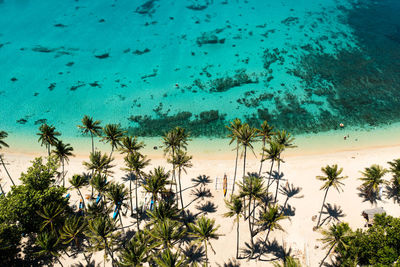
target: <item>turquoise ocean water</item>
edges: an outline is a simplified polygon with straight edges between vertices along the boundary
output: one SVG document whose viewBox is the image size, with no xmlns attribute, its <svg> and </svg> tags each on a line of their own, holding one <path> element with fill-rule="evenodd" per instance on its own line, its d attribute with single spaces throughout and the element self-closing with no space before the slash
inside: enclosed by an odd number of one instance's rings
<svg viewBox="0 0 400 267">
<path fill-rule="evenodd" d="M 225 134 L 223 125 L 237 116 L 256 125 L 265 119 L 278 128 L 284 128 L 296 134 L 334 130 L 341 122 L 350 127 L 382 127 L 400 120 L 400 1 L 396 0 L 247 0 L 147 0 L 95 0 L 0 0 L 0 128 L 15 136 L 34 135 L 41 123 L 46 122 L 55 126 L 65 137 L 80 137 L 77 127 L 83 115 L 87 114 L 106 123 L 119 123 L 133 134 L 144 136 L 158 136 L 175 125 L 187 127 L 195 135 L 208 136 L 221 136 Z"/>
</svg>

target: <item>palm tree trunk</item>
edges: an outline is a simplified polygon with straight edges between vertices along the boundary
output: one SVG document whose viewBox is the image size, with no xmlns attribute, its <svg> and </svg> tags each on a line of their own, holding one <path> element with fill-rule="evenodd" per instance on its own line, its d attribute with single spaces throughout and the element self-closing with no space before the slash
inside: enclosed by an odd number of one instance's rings
<svg viewBox="0 0 400 267">
<path fill-rule="evenodd" d="M 62 165 L 62 169 L 63 183 L 63 187 L 65 187 L 65 174 L 64 170 L 65 168 L 64 163 L 64 159 L 61 160 Z"/>
<path fill-rule="evenodd" d="M 252 222 L 251 217 L 251 194 L 249 197 L 248 214 L 249 217 L 248 218 L 249 229 L 250 237 L 252 239 L 250 239 L 252 247 L 254 247 L 253 234 L 251 220 Z"/>
<path fill-rule="evenodd" d="M 239 231 L 240 233 L 239 228 L 239 221 L 240 219 L 238 215 L 237 218 L 237 237 L 236 252 L 236 259 L 239 259 Z"/>
<path fill-rule="evenodd" d="M 266 243 L 268 240 L 269 235 L 271 231 L 271 225 L 268 230 L 267 234 L 264 240 L 263 245 L 266 246 Z M 258 259 L 259 261 L 262 255 L 263 255 L 262 251 L 261 251 L 258 257 Z"/>
<path fill-rule="evenodd" d="M 182 208 L 183 211 L 184 208 L 183 199 L 182 195 L 181 182 L 181 178 L 180 180 L 181 176 L 181 168 L 179 168 L 178 173 L 179 188 L 180 192 L 180 196 Z"/>
<path fill-rule="evenodd" d="M 111 152 L 109 158 L 111 159 L 114 149 L 114 146 L 112 146 Z"/>
<path fill-rule="evenodd" d="M 271 181 L 273 167 L 274 165 L 274 160 L 272 160 L 270 169 L 268 181 L 267 188 L 267 192 L 268 194 L 268 190 L 271 184 L 270 179 Z"/>
<path fill-rule="evenodd" d="M 122 222 L 122 218 L 120 210 L 118 210 L 118 214 L 120 219 L 121 228 L 123 232 L 124 234 L 125 232 L 124 227 Z"/>
<path fill-rule="evenodd" d="M 326 190 L 323 201 L 319 217 L 316 227 L 319 227 L 320 220 L 322 215 L 322 212 L 324 205 L 327 195 L 329 188 L 329 186 Z"/>
<path fill-rule="evenodd" d="M 13 185 L 15 186 L 15 184 L 8 171 L 3 160 L 3 158 L 0 154 L 0 159 L 4 169 L 5 169 L 6 172 Z"/>
<path fill-rule="evenodd" d="M 0 183 L 0 189 L 1 193 L 5 196 L 5 193 Z"/>
<path fill-rule="evenodd" d="M 136 178 L 135 183 L 135 190 L 136 206 L 136 215 L 137 225 L 137 229 L 138 233 L 140 231 L 139 226 L 139 215 L 138 198 L 138 180 L 140 177 L 140 176 L 139 174 Z"/>
<path fill-rule="evenodd" d="M 114 261 L 115 261 L 113 257 L 113 254 L 110 249 L 108 245 L 108 243 L 106 239 L 104 239 L 105 245 L 105 252 L 106 254 L 108 250 L 108 254 L 110 255 L 112 263 L 112 266 L 114 266 Z"/>
<path fill-rule="evenodd" d="M 63 267 L 63 265 L 59 259 L 60 258 L 56 257 L 57 260 L 61 266 L 62 267 Z"/>
<path fill-rule="evenodd" d="M 266 140 L 264 136 L 263 140 L 262 153 L 260 164 L 259 174 L 257 174 L 261 177 L 262 168 L 263 164 L 264 153 L 266 152 L 264 152 L 265 142 Z"/>
<path fill-rule="evenodd" d="M 280 159 L 278 162 L 278 177 L 276 191 L 274 201 L 276 203 L 278 192 L 280 180 Z"/>
<path fill-rule="evenodd" d="M 92 153 L 94 153 L 94 145 L 93 134 L 91 131 L 91 135 L 92 149 Z"/>
<path fill-rule="evenodd" d="M 50 145 L 47 146 L 48 152 L 48 156 L 50 156 Z"/>
<path fill-rule="evenodd" d="M 207 267 L 208 265 L 208 259 L 207 246 L 207 242 L 208 241 L 204 240 L 205 250 L 206 261 L 205 266 Z"/>
<path fill-rule="evenodd" d="M 234 191 L 236 179 L 237 170 L 238 160 L 239 144 L 237 141 L 236 153 L 235 166 L 234 176 L 232 190 L 232 196 L 234 193 Z"/>
<path fill-rule="evenodd" d="M 83 207 L 86 212 L 86 208 L 85 201 L 82 194 L 81 193 L 79 188 L 77 188 L 78 192 L 82 199 L 83 203 Z"/>
<path fill-rule="evenodd" d="M 132 187 L 131 189 L 132 185 L 132 181 L 131 179 L 133 175 L 131 173 L 131 176 L 129 180 L 129 186 L 130 200 L 131 216 L 133 215 L 133 207 L 132 192 Z"/>
<path fill-rule="evenodd" d="M 328 252 L 321 262 L 319 266 L 320 267 L 321 267 L 326 259 L 330 254 L 332 249 L 333 249 L 336 244 L 335 242 L 330 248 Z"/>
</svg>

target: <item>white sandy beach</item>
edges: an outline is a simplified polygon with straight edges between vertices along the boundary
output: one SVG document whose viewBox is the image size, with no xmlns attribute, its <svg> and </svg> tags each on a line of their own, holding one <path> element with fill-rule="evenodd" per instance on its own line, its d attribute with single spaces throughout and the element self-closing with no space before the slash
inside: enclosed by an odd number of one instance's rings
<svg viewBox="0 0 400 267">
<path fill-rule="evenodd" d="M 359 197 L 357 188 L 362 183 L 357 179 L 361 176 L 359 172 L 372 164 L 378 164 L 388 167 L 387 162 L 400 157 L 400 145 L 350 149 L 340 151 L 325 151 L 325 153 L 302 153 L 302 146 L 295 151 L 284 156 L 285 163 L 282 164 L 281 170 L 288 182 L 302 188 L 301 194 L 303 198 L 288 200 L 295 211 L 295 215 L 283 222 L 285 232 L 272 232 L 270 240 L 275 238 L 279 244 L 292 249 L 293 255 L 309 266 L 316 266 L 324 256 L 326 252 L 321 249 L 321 243 L 317 240 L 322 236 L 317 232 L 312 231 L 316 223 L 312 221 L 312 217 L 318 214 L 322 204 L 323 192 L 319 190 L 323 183 L 314 177 L 321 174 L 320 168 L 329 164 L 337 164 L 344 169 L 343 174 L 349 177 L 345 180 L 344 192 L 339 193 L 333 189 L 329 191 L 326 203 L 339 205 L 345 215 L 341 220 L 349 223 L 352 228 L 363 228 L 365 221 L 361 214 L 362 210 L 374 207 L 373 205 Z M 194 154 L 193 165 L 182 178 L 183 188 L 193 187 L 191 179 L 201 175 L 210 176 L 212 183 L 208 185 L 213 197 L 202 200 L 197 200 L 190 204 L 189 209 L 195 214 L 199 212 L 195 207 L 210 200 L 216 207 L 216 211 L 207 215 L 215 219 L 220 226 L 219 233 L 223 235 L 216 241 L 212 241 L 216 254 L 209 250 L 210 266 L 222 265 L 235 257 L 236 239 L 236 228 L 233 224 L 233 219 L 221 217 L 226 211 L 223 194 L 221 188 L 215 189 L 215 179 L 223 177 L 225 172 L 231 180 L 234 170 L 234 152 L 227 153 L 220 159 L 216 159 L 212 153 L 206 153 Z M 34 156 L 45 155 L 38 153 L 21 153 L 8 150 L 4 154 L 6 160 L 9 164 L 9 170 L 13 178 L 19 177 L 20 173 L 26 170 Z M 66 168 L 68 176 L 85 171 L 81 161 L 87 160 L 87 156 L 80 155 L 71 159 L 69 164 Z M 388 214 L 400 217 L 400 206 L 385 198 L 384 201 L 378 201 L 378 207 L 384 207 Z M 151 155 L 151 168 L 161 165 L 170 170 L 170 166 L 162 156 L 162 152 L 159 148 L 157 156 Z M 245 248 L 245 242 L 249 242 L 248 225 L 241 220 L 240 243 L 241 248 Z M 123 165 L 122 157 L 117 155 L 114 179 L 116 181 L 122 182 L 121 178 L 126 174 L 120 169 Z M 259 167 L 259 162 L 251 153 L 245 171 L 257 171 Z M 261 262 L 240 260 L 241 266 L 269 266 L 268 262 Z M 190 189 L 184 190 L 184 203 L 188 203 L 194 198 Z M 83 259 L 69 259 L 64 254 L 62 261 L 68 266 Z M 10 184 L 2 171 L 2 182 L 6 191 L 8 191 Z M 128 217 L 123 217 L 124 225 L 131 225 L 135 219 Z M 71 203 L 77 203 L 79 198 L 75 191 L 71 190 L 72 194 Z M 102 263 L 103 253 L 97 253 L 95 257 L 95 263 Z M 239 163 L 238 172 L 240 178 L 243 163 Z M 265 163 L 264 171 L 269 167 L 269 163 Z M 387 174 L 386 179 L 390 179 L 390 174 Z M 283 204 L 284 198 L 279 203 Z"/>
</svg>

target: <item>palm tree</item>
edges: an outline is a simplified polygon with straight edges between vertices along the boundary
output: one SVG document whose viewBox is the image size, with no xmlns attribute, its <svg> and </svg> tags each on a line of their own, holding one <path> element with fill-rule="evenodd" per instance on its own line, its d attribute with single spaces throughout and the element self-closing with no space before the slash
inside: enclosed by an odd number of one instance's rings
<svg viewBox="0 0 400 267">
<path fill-rule="evenodd" d="M 120 254 L 119 258 L 120 258 L 119 264 L 122 266 L 133 267 L 142 267 L 147 262 L 149 250 L 151 249 L 149 246 L 147 237 L 145 236 L 144 232 L 140 231 L 142 232 L 137 232 L 123 249 Z"/>
<path fill-rule="evenodd" d="M 281 147 L 281 152 L 278 157 L 279 158 L 278 163 L 278 173 L 279 177 L 281 175 L 280 170 L 280 163 L 283 162 L 285 162 L 281 159 L 282 157 L 282 153 L 285 149 L 289 148 L 293 148 L 297 147 L 293 144 L 294 140 L 294 136 L 293 138 L 290 133 L 289 133 L 284 130 L 280 131 L 277 131 L 274 136 L 274 142 L 278 143 Z M 276 202 L 277 198 L 280 180 L 280 179 L 277 180 L 277 184 L 274 202 Z"/>
<path fill-rule="evenodd" d="M 261 128 L 259 129 L 257 129 L 257 136 L 261 137 L 262 139 L 262 154 L 261 158 L 260 167 L 259 171 L 258 176 L 261 176 L 262 168 L 263 163 L 264 155 L 265 150 L 264 150 L 266 142 L 269 142 L 274 134 L 273 129 L 274 127 L 269 125 L 267 121 L 265 121 L 261 124 Z"/>
<path fill-rule="evenodd" d="M 90 153 L 89 160 L 89 162 L 83 162 L 83 165 L 89 170 L 93 171 L 93 175 L 102 175 L 100 174 L 108 175 L 113 173 L 110 169 L 114 167 L 111 163 L 114 159 L 106 155 L 106 154 L 102 155 L 100 151 L 95 151 L 94 153 Z"/>
<path fill-rule="evenodd" d="M 123 202 L 126 200 L 128 192 L 125 188 L 124 184 L 120 184 L 112 183 L 108 186 L 108 189 L 106 193 L 107 198 L 112 201 L 113 205 L 116 207 L 119 218 L 120 218 L 120 222 L 122 229 L 124 229 L 123 227 L 121 214 L 121 210 L 122 206 L 126 206 L 127 205 Z"/>
<path fill-rule="evenodd" d="M 172 182 L 168 181 L 169 176 L 169 172 L 165 172 L 165 169 L 162 167 L 156 167 L 158 168 L 154 168 L 154 172 L 150 171 L 148 178 L 145 179 L 143 186 L 146 191 L 152 194 L 152 198 L 155 206 L 158 199 L 158 194 L 163 192 L 166 190 L 166 186 Z"/>
<path fill-rule="evenodd" d="M 72 243 L 73 241 L 78 250 L 80 247 L 80 240 L 84 237 L 83 232 L 84 232 L 86 227 L 86 223 L 82 216 L 72 216 L 68 217 L 67 217 L 62 228 L 61 228 L 59 232 L 60 234 L 60 239 L 64 241 L 62 243 L 66 245 Z"/>
<path fill-rule="evenodd" d="M 70 155 L 71 156 L 75 156 L 72 154 L 73 148 L 69 145 L 71 144 L 65 144 L 61 141 L 58 141 L 55 146 L 55 148 L 52 152 L 61 163 L 62 167 L 63 187 L 65 187 L 65 178 L 64 163 L 67 162 L 68 164 L 69 160 Z"/>
<path fill-rule="evenodd" d="M 152 211 L 149 211 L 148 209 L 147 213 L 152 222 L 149 223 L 156 223 L 159 221 L 164 221 L 165 219 L 176 220 L 174 221 L 179 220 L 180 216 L 180 212 L 178 208 L 176 206 L 174 201 L 170 201 L 160 200 L 157 206 L 156 205 Z"/>
<path fill-rule="evenodd" d="M 393 174 L 392 175 L 391 184 L 387 193 L 388 194 L 388 198 L 392 198 L 393 196 L 394 202 L 400 202 L 400 159 L 396 159 L 391 162 L 388 162 L 388 163 L 391 167 L 389 171 Z"/>
<path fill-rule="evenodd" d="M 51 256 L 56 258 L 56 259 L 62 267 L 63 266 L 60 260 L 59 259 L 60 253 L 58 252 L 59 248 L 59 240 L 55 233 L 51 232 L 43 232 L 39 233 L 36 240 L 36 244 L 40 247 L 40 250 L 36 253 L 41 256 L 43 255 L 46 256 L 51 255 Z"/>
<path fill-rule="evenodd" d="M 8 134 L 8 133 L 4 131 L 0 131 L 0 149 L 4 148 L 2 147 L 6 147 L 8 148 L 9 146 L 3 139 L 7 138 Z M 14 186 L 15 186 L 15 184 L 8 171 L 5 165 L 3 158 L 3 157 L 0 153 L 0 160 L 9 178 Z"/>
<path fill-rule="evenodd" d="M 181 179 L 181 175 L 182 169 L 186 174 L 186 168 L 190 168 L 193 166 L 191 162 L 192 156 L 187 155 L 187 153 L 180 149 L 178 150 L 177 150 L 172 160 L 168 160 L 177 168 L 178 168 L 178 174 L 179 190 L 181 203 L 182 211 L 184 208 L 183 200 L 182 196 Z"/>
<path fill-rule="evenodd" d="M 252 127 L 250 127 L 247 123 L 245 124 L 244 124 L 238 129 L 234 131 L 240 146 L 242 146 L 244 150 L 243 154 L 244 159 L 243 164 L 243 180 L 245 176 L 246 164 L 247 150 L 249 147 L 254 154 L 252 142 L 253 143 L 255 141 L 256 135 L 256 129 Z"/>
<path fill-rule="evenodd" d="M 226 207 L 230 210 L 223 215 L 225 217 L 231 217 L 236 216 L 235 221 L 237 225 L 237 234 L 236 259 L 239 259 L 239 226 L 240 218 L 243 212 L 243 203 L 239 196 L 232 195 L 232 197 L 230 201 L 225 200 Z"/>
<path fill-rule="evenodd" d="M 231 144 L 236 141 L 236 148 L 235 167 L 234 176 L 232 190 L 232 194 L 234 193 L 234 189 L 236 181 L 237 168 L 239 148 L 239 141 L 237 138 L 236 134 L 239 130 L 242 125 L 242 123 L 240 119 L 236 118 L 231 122 L 230 121 L 230 126 L 226 126 L 226 127 L 231 133 L 227 136 L 231 138 L 231 140 L 229 144 Z"/>
<path fill-rule="evenodd" d="M 135 188 L 136 208 L 137 230 L 138 232 L 139 230 L 139 217 L 138 196 L 138 179 L 141 179 L 141 175 L 143 174 L 143 169 L 149 165 L 150 164 L 150 160 L 146 160 L 146 156 L 144 156 L 138 152 L 133 154 L 128 154 L 124 159 L 127 168 L 123 169 L 135 175 L 136 175 L 135 183 Z M 132 194 L 131 195 L 132 190 L 131 185 L 131 178 L 130 181 L 130 185 L 129 190 L 130 194 L 131 210 L 131 216 L 133 215 Z"/>
<path fill-rule="evenodd" d="M 36 211 L 36 212 L 39 216 L 43 218 L 43 220 L 40 231 L 41 230 L 42 232 L 44 228 L 49 227 L 52 232 L 56 233 L 55 227 L 60 226 L 60 225 L 63 219 L 64 215 L 65 208 L 60 204 L 53 203 L 49 203 L 44 206 L 42 211 Z"/>
<path fill-rule="evenodd" d="M 266 210 L 261 212 L 260 217 L 257 223 L 257 224 L 261 226 L 261 228 L 265 230 L 268 229 L 267 233 L 264 240 L 264 246 L 266 246 L 266 243 L 268 239 L 270 232 L 276 230 L 284 231 L 283 227 L 280 225 L 280 221 L 288 218 L 289 217 L 283 215 L 278 205 L 273 205 L 269 204 L 267 209 Z M 258 258 L 259 260 L 263 254 L 261 252 Z"/>
<path fill-rule="evenodd" d="M 244 181 L 239 183 L 240 192 L 239 195 L 242 199 L 248 198 L 248 203 L 247 207 L 248 209 L 248 219 L 249 229 L 251 240 L 251 244 L 254 245 L 253 239 L 254 235 L 253 229 L 255 217 L 255 200 L 261 199 L 263 197 L 267 194 L 263 183 L 262 178 L 258 177 L 256 173 L 250 175 L 244 178 Z M 250 207 L 253 199 L 253 208 Z M 253 222 L 252 220 L 253 217 Z"/>
<path fill-rule="evenodd" d="M 50 126 L 45 123 L 39 127 L 39 130 L 40 132 L 36 134 L 39 136 L 38 142 L 42 143 L 41 144 L 41 146 L 45 145 L 48 151 L 48 155 L 50 156 L 50 150 L 51 146 L 55 146 L 57 144 L 58 140 L 57 136 L 59 136 L 62 134 L 56 131 L 54 126 Z"/>
<path fill-rule="evenodd" d="M 169 249 L 165 249 L 161 254 L 159 257 L 155 257 L 154 260 L 157 265 L 157 266 L 164 267 L 175 267 L 186 266 L 185 263 L 185 259 L 183 255 L 180 255 L 179 251 L 175 253 L 171 252 L 171 250 Z"/>
<path fill-rule="evenodd" d="M 140 142 L 138 141 L 136 135 L 135 137 L 129 136 L 123 136 L 121 140 L 120 152 L 126 154 L 133 154 L 137 152 L 145 146 L 143 142 Z"/>
<path fill-rule="evenodd" d="M 156 222 L 151 230 L 147 231 L 148 236 L 152 237 L 155 241 L 154 246 L 159 248 L 160 246 L 164 249 L 171 248 L 178 242 L 182 239 L 186 232 L 181 223 L 167 218 L 163 220 Z"/>
<path fill-rule="evenodd" d="M 81 175 L 73 175 L 73 176 L 69 181 L 72 186 L 76 189 L 77 189 L 80 196 L 83 202 L 83 206 L 86 211 L 86 207 L 85 203 L 84 198 L 80 190 L 83 187 L 89 184 L 89 176 L 85 174 Z"/>
<path fill-rule="evenodd" d="M 90 249 L 94 251 L 100 251 L 104 249 L 104 267 L 108 254 L 111 258 L 113 266 L 115 261 L 113 254 L 113 249 L 117 242 L 117 237 L 119 236 L 119 232 L 115 233 L 116 228 L 114 222 L 107 216 L 101 216 L 92 220 L 88 220 L 88 225 L 87 230 L 85 234 L 90 240 L 91 247 Z"/>
<path fill-rule="evenodd" d="M 88 116 L 89 115 L 84 115 L 84 117 L 82 119 L 82 125 L 78 125 L 78 128 L 80 128 L 83 134 L 87 134 L 86 135 L 90 133 L 92 145 L 92 153 L 94 153 L 94 142 L 93 140 L 94 136 L 100 136 L 101 134 L 102 127 L 100 125 L 101 121 L 98 120 L 94 121 L 93 118 Z"/>
<path fill-rule="evenodd" d="M 328 230 L 322 230 L 322 235 L 324 236 L 321 240 L 324 245 L 324 249 L 329 248 L 328 252 L 321 262 L 319 266 L 321 267 L 326 259 L 330 254 L 335 247 L 339 245 L 340 245 L 346 248 L 348 246 L 345 241 L 347 237 L 351 234 L 351 229 L 347 223 L 343 223 L 334 224 L 330 226 Z"/>
<path fill-rule="evenodd" d="M 320 220 L 322 215 L 322 212 L 328 192 L 330 188 L 331 187 L 335 188 L 340 194 L 340 190 L 344 191 L 340 188 L 345 184 L 340 181 L 346 178 L 348 177 L 346 176 L 340 176 L 343 170 L 343 168 L 338 169 L 338 168 L 337 164 L 331 166 L 327 165 L 326 167 L 322 167 L 321 170 L 325 175 L 326 176 L 318 176 L 316 177 L 317 179 L 325 182 L 323 186 L 319 189 L 321 190 L 325 190 L 325 193 L 320 213 L 318 221 L 316 227 L 319 227 Z"/>
<path fill-rule="evenodd" d="M 364 182 L 362 183 L 363 188 L 369 196 L 375 195 L 378 194 L 380 185 L 383 184 L 387 184 L 387 182 L 383 177 L 388 171 L 388 170 L 378 165 L 374 164 L 369 167 L 365 168 L 365 171 L 360 173 L 364 176 L 358 179 Z"/>
<path fill-rule="evenodd" d="M 108 184 L 107 178 L 105 175 L 97 174 L 90 180 L 90 183 L 92 187 L 92 189 L 94 188 L 100 195 L 104 197 L 106 192 L 108 188 Z"/>
<path fill-rule="evenodd" d="M 205 265 L 208 266 L 208 262 L 207 243 L 209 244 L 215 255 L 215 252 L 210 242 L 213 239 L 218 239 L 220 235 L 216 233 L 218 232 L 217 231 L 220 226 L 215 226 L 215 221 L 214 219 L 210 219 L 203 216 L 201 218 L 197 219 L 195 223 L 189 223 L 189 229 L 190 227 L 191 231 L 190 235 L 196 238 L 196 243 L 204 243 L 206 258 L 206 260 Z"/>
<path fill-rule="evenodd" d="M 278 162 L 279 165 L 281 161 L 282 161 L 280 157 L 281 154 L 284 148 L 283 145 L 280 144 L 274 140 L 272 140 L 269 144 L 270 147 L 267 149 L 268 148 L 264 148 L 264 152 L 267 154 L 264 156 L 263 160 L 270 160 L 271 162 L 268 180 L 267 189 L 267 193 L 269 190 L 269 188 L 272 183 L 271 180 L 273 167 L 275 162 Z"/>
<path fill-rule="evenodd" d="M 110 159 L 114 150 L 115 149 L 119 149 L 117 148 L 121 146 L 121 141 L 125 131 L 122 130 L 119 124 L 107 124 L 103 129 L 104 136 L 102 137 L 101 141 L 108 143 L 110 143 L 112 150 L 111 148 Z"/>
</svg>

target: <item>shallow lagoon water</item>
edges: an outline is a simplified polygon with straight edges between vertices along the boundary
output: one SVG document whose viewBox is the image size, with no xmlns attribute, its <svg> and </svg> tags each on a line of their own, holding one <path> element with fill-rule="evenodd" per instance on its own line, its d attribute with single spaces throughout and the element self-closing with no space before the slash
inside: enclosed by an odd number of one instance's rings
<svg viewBox="0 0 400 267">
<path fill-rule="evenodd" d="M 238 117 L 257 125 L 265 119 L 278 128 L 284 128 L 296 134 L 313 133 L 337 129 L 340 121 L 350 128 L 384 127 L 400 120 L 400 20 L 397 15 L 400 11 L 400 2 L 392 0 L 373 1 L 328 0 L 276 1 L 256 0 L 250 1 L 232 0 L 126 1 L 74 1 L 4 0 L 0 5 L 0 105 L 1 109 L 0 128 L 15 136 L 33 136 L 42 122 L 53 124 L 67 138 L 80 137 L 77 126 L 83 115 L 88 114 L 106 123 L 117 122 L 134 134 L 145 136 L 158 136 L 175 125 L 187 127 L 193 133 L 204 137 L 223 136 L 226 121 Z"/>
</svg>

